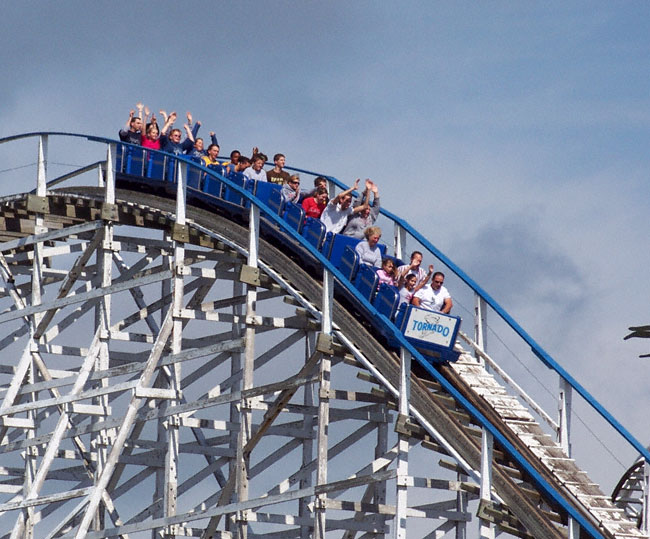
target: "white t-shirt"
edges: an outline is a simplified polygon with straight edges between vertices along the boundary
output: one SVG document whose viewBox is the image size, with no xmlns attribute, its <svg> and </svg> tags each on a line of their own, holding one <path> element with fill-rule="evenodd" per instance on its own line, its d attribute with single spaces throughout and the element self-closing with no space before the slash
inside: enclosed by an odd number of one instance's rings
<svg viewBox="0 0 650 539">
<path fill-rule="evenodd" d="M 416 286 L 426 279 L 428 273 L 420 266 L 417 271 L 409 270 L 410 265 L 408 264 L 397 267 L 397 274 L 398 278 L 404 275 L 412 274 L 416 276 Z"/>
<path fill-rule="evenodd" d="M 344 209 L 343 210 L 338 202 L 336 205 L 330 203 L 324 210 L 320 218 L 324 224 L 327 232 L 340 233 L 346 225 L 348 217 L 353 213 L 353 209 L 351 205 Z"/>
<path fill-rule="evenodd" d="M 414 294 L 420 301 L 420 307 L 428 310 L 440 312 L 444 304 L 445 299 L 452 297 L 444 286 L 442 286 L 436 291 L 428 284 L 427 284 Z"/>
<path fill-rule="evenodd" d="M 401 287 L 399 290 L 399 299 L 398 308 L 404 303 L 410 304 L 412 296 L 413 296 L 413 292 L 409 290 L 405 287 Z"/>
<path fill-rule="evenodd" d="M 267 182 L 267 177 L 266 172 L 262 169 L 258 172 L 255 171 L 252 166 L 250 166 L 244 170 L 243 175 L 247 178 L 259 181 Z"/>
</svg>

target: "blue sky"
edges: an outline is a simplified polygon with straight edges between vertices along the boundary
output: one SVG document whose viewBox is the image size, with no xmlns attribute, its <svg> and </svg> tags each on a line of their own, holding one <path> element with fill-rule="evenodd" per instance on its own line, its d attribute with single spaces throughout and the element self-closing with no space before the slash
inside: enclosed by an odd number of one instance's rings
<svg viewBox="0 0 650 539">
<path fill-rule="evenodd" d="M 357 176 L 377 181 L 385 207 L 406 218 L 488 290 L 555 357 L 626 424 L 644 444 L 650 440 L 646 422 L 648 362 L 636 357 L 648 351 L 650 342 L 622 340 L 629 325 L 650 323 L 647 235 L 650 105 L 650 4 L 643 2 L 326 2 L 56 2 L 21 1 L 3 5 L 3 45 L 0 58 L 6 72 L 0 90 L 0 137 L 35 130 L 57 130 L 115 136 L 139 99 L 156 109 L 192 111 L 208 130 L 217 132 L 224 153 L 236 147 L 247 153 L 254 144 L 270 155 L 279 151 L 287 154 L 287 164 L 330 174 L 350 184 Z M 11 181 L 3 172 L 0 182 Z"/>
</svg>

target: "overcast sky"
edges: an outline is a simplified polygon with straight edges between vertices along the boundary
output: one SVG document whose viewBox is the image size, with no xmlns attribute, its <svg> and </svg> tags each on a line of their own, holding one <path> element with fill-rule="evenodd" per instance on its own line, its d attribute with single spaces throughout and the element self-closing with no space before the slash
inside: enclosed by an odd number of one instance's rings
<svg viewBox="0 0 650 539">
<path fill-rule="evenodd" d="M 0 89 L 0 137 L 37 130 L 81 132 L 115 137 L 136 102 L 183 113 L 189 109 L 204 124 L 203 134 L 215 130 L 225 153 L 236 147 L 248 153 L 254 144 L 269 154 L 285 152 L 287 164 L 330 174 L 349 184 L 357 177 L 370 177 L 379 184 L 385 208 L 407 218 L 502 304 L 536 340 L 616 414 L 644 444 L 650 442 L 647 422 L 649 363 L 636 356 L 650 351 L 650 341 L 622 341 L 629 325 L 650 324 L 648 217 L 650 54 L 650 4 L 646 2 L 303 2 L 37 2 L 24 1 L 3 3 L 0 61 L 5 73 Z M 0 173 L 0 182 L 11 182 L 10 173 Z"/>
</svg>

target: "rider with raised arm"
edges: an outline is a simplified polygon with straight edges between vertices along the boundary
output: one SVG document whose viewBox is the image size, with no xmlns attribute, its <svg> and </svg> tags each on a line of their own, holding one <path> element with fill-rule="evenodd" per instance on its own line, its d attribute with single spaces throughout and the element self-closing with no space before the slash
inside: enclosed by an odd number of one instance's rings
<svg viewBox="0 0 650 539">
<path fill-rule="evenodd" d="M 353 208 L 351 207 L 352 197 L 352 192 L 358 188 L 360 179 L 357 179 L 352 187 L 336 195 L 329 203 L 321 215 L 321 220 L 325 225 L 327 232 L 340 233 L 345 226 L 349 217 L 354 214 L 362 211 L 367 207 L 368 201 L 363 204 Z"/>
</svg>

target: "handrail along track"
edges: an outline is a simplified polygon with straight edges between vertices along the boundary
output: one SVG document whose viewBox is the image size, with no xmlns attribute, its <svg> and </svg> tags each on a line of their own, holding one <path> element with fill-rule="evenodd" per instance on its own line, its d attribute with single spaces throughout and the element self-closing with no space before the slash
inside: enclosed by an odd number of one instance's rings
<svg viewBox="0 0 650 539">
<path fill-rule="evenodd" d="M 391 321 L 377 311 L 324 255 L 310 244 L 305 238 L 292 228 L 264 202 L 226 177 L 200 166 L 202 173 L 215 178 L 259 209 L 265 220 L 273 224 L 285 235 L 316 259 L 324 271 L 331 273 L 340 287 L 359 304 L 363 306 L 367 317 L 376 321 L 384 334 L 389 334 L 403 350 L 409 353 L 429 375 L 471 415 L 474 421 L 491 434 L 500 447 L 516 462 L 545 496 L 560 507 L 592 537 L 603 536 L 592 522 L 566 500 L 565 495 L 549 482 L 487 417 L 410 343 L 404 337 Z M 531 349 L 533 353 L 545 366 L 554 371 L 574 389 L 619 434 L 650 463 L 650 452 L 635 438 L 573 377 L 562 367 L 486 292 L 461 269 L 422 235 L 401 218 L 382 208 L 381 213 L 413 238 L 444 264 L 499 315 Z M 84 138 L 92 142 L 111 145 L 114 149 L 117 144 L 130 145 L 100 137 L 58 132 L 30 133 L 0 139 L 0 144 L 25 138 L 47 136 L 60 136 Z M 197 167 L 195 163 L 182 156 L 175 156 L 158 152 L 181 163 L 186 167 Z M 347 188 L 342 182 L 330 176 L 326 176 L 330 182 L 342 189 Z M 306 170 L 286 167 L 299 172 L 315 174 Z"/>
</svg>

